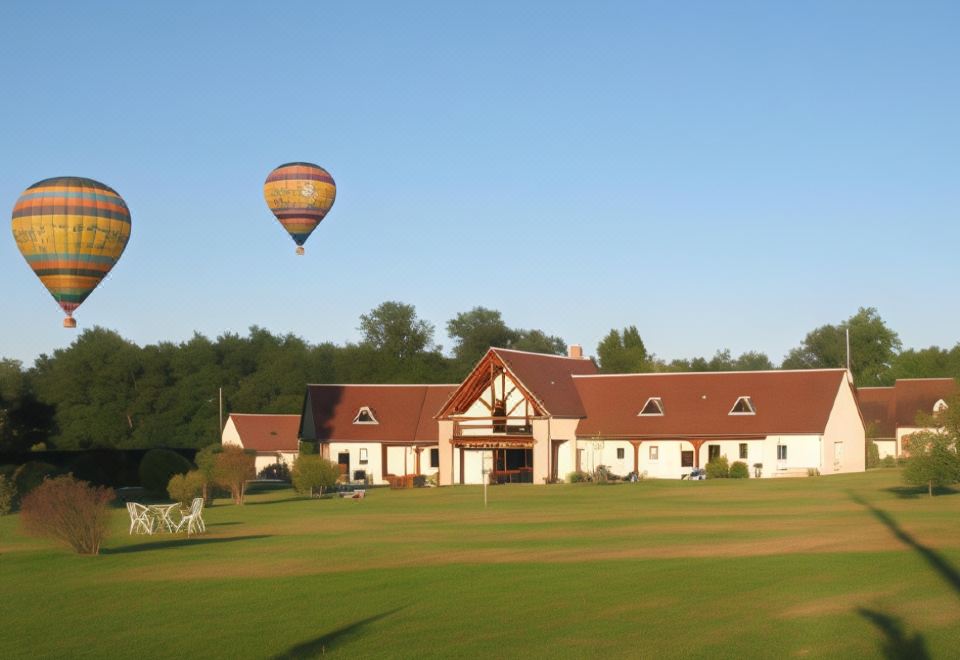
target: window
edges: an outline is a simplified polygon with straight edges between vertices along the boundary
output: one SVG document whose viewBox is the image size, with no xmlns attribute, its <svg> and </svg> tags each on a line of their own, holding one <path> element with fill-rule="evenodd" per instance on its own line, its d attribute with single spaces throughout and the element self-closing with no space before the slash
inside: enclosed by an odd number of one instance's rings
<svg viewBox="0 0 960 660">
<path fill-rule="evenodd" d="M 368 464 L 368 450 L 365 448 L 360 448 L 359 453 L 359 464 Z"/>
<path fill-rule="evenodd" d="M 748 443 L 739 443 L 739 459 L 748 459 Z"/>
<path fill-rule="evenodd" d="M 625 451 L 624 448 L 617 448 L 616 455 L 618 460 L 619 459 L 624 459 L 625 455 Z"/>
<path fill-rule="evenodd" d="M 366 406 L 362 406 L 359 410 L 354 419 L 354 424 L 378 424 L 378 422 L 374 416 L 372 410 Z"/>
<path fill-rule="evenodd" d="M 430 468 L 439 468 L 439 448 L 431 448 L 430 451 Z"/>
<path fill-rule="evenodd" d="M 708 461 L 719 459 L 720 455 L 720 446 L 718 445 L 712 444 L 708 446 Z"/>
<path fill-rule="evenodd" d="M 693 467 L 694 452 L 691 450 L 682 450 L 681 453 L 681 467 Z"/>
<path fill-rule="evenodd" d="M 946 410 L 948 406 L 944 400 L 940 399 L 934 404 L 933 408 L 933 412 L 935 415 L 941 413 Z"/>
<path fill-rule="evenodd" d="M 649 459 L 652 461 L 657 461 L 659 456 L 659 450 L 658 446 L 654 445 L 649 447 Z"/>
<path fill-rule="evenodd" d="M 742 396 L 737 399 L 729 414 L 732 415 L 755 415 L 755 408 L 750 397 L 748 396 Z"/>
<path fill-rule="evenodd" d="M 659 397 L 650 397 L 647 401 L 638 415 L 641 416 L 664 416 L 664 411 L 662 401 Z"/>
<path fill-rule="evenodd" d="M 777 460 L 787 460 L 787 445 L 777 445 Z"/>
</svg>

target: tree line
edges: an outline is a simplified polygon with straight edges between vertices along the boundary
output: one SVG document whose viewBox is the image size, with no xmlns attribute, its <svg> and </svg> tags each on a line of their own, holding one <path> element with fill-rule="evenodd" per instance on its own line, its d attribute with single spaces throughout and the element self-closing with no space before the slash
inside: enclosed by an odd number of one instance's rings
<svg viewBox="0 0 960 660">
<path fill-rule="evenodd" d="M 360 341 L 352 344 L 312 343 L 292 334 L 278 335 L 255 326 L 244 336 L 227 332 L 213 339 L 199 334 L 182 343 L 162 342 L 141 347 L 109 329 L 97 327 L 83 331 L 70 346 L 39 357 L 30 368 L 12 359 L 0 359 L 0 450 L 181 447 L 200 448 L 220 440 L 218 388 L 223 388 L 225 414 L 231 411 L 255 413 L 297 413 L 301 408 L 306 383 L 458 383 L 490 346 L 564 355 L 567 348 L 563 340 L 538 329 L 511 328 L 498 311 L 479 307 L 456 315 L 445 327 L 452 344 L 448 352 L 435 342 L 436 327 L 417 316 L 414 306 L 388 300 L 359 319 Z M 611 330 L 595 349 L 598 366 L 603 373 L 746 370 L 845 366 L 845 330 L 850 329 L 852 368 L 858 385 L 891 384 L 896 378 L 950 376 L 960 378 L 960 343 L 952 348 L 903 349 L 899 338 L 872 308 L 864 308 L 842 323 L 815 328 L 776 366 L 765 353 L 752 351 L 733 356 L 729 350 L 719 350 L 711 357 L 665 360 L 648 351 L 636 326 Z"/>
</svg>

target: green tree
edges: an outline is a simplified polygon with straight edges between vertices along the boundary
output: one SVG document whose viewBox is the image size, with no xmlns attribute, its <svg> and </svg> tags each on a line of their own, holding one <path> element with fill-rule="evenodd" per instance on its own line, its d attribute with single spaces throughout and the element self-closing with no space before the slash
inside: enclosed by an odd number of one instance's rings
<svg viewBox="0 0 960 660">
<path fill-rule="evenodd" d="M 500 312 L 478 306 L 466 312 L 459 313 L 456 317 L 447 322 L 447 333 L 453 341 L 453 358 L 466 367 L 472 367 L 491 347 L 512 348 L 516 338 L 516 332 L 506 325 Z"/>
<path fill-rule="evenodd" d="M 616 329 L 612 329 L 597 346 L 597 354 L 601 373 L 637 373 L 649 370 L 649 355 L 636 327 L 632 325 L 623 329 L 622 333 Z"/>
<path fill-rule="evenodd" d="M 945 409 L 932 415 L 920 413 L 915 423 L 922 428 L 932 429 L 911 434 L 909 443 L 910 457 L 902 475 L 906 482 L 915 485 L 927 485 L 929 496 L 933 496 L 933 489 L 960 482 L 960 393 L 950 398 Z"/>
<path fill-rule="evenodd" d="M 215 456 L 213 475 L 216 484 L 230 491 L 234 503 L 240 505 L 244 503 L 245 492 L 247 482 L 255 478 L 255 457 L 240 447 L 227 445 Z"/>
<path fill-rule="evenodd" d="M 295 460 L 290 472 L 291 480 L 296 490 L 302 493 L 309 493 L 311 498 L 317 490 L 321 496 L 324 490 L 334 488 L 340 475 L 339 466 L 317 455 L 309 454 L 300 454 Z"/>
<path fill-rule="evenodd" d="M 387 300 L 369 313 L 360 317 L 360 329 L 363 335 L 362 343 L 382 354 L 398 360 L 412 357 L 432 348 L 434 328 L 429 322 L 417 318 L 414 306 Z"/>
<path fill-rule="evenodd" d="M 808 333 L 800 346 L 791 350 L 783 361 L 782 368 L 789 369 L 825 368 L 845 367 L 846 363 L 846 329 L 850 330 L 851 358 L 851 369 L 859 386 L 888 384 L 892 382 L 891 369 L 902 345 L 897 333 L 889 328 L 874 308 L 860 308 L 856 315 L 837 325 L 824 325 Z"/>
<path fill-rule="evenodd" d="M 548 335 L 540 330 L 534 329 L 532 330 L 520 330 L 516 331 L 516 337 L 513 343 L 513 348 L 525 351 L 557 355 L 565 355 L 567 352 L 567 346 L 563 339 L 559 337 Z"/>
</svg>

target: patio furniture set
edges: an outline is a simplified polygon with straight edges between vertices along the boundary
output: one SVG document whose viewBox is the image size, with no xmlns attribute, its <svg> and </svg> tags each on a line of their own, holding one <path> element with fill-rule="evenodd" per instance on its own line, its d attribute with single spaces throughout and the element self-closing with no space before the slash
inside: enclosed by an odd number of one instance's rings
<svg viewBox="0 0 960 660">
<path fill-rule="evenodd" d="M 189 535 L 205 531 L 205 524 L 202 517 L 203 498 L 194 498 L 187 513 L 183 512 L 178 504 L 145 505 L 133 502 L 128 502 L 127 507 L 130 518 L 130 534 L 144 534 L 151 535 L 165 531 L 171 533 L 177 533 L 184 531 Z M 179 513 L 179 519 L 174 518 Z"/>
</svg>

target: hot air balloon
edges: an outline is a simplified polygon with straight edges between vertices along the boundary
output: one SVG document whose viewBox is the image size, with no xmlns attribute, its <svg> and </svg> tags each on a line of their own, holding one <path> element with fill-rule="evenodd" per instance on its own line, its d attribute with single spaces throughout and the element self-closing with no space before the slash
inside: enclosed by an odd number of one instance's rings
<svg viewBox="0 0 960 660">
<path fill-rule="evenodd" d="M 282 165 L 274 169 L 267 178 L 264 185 L 264 197 L 269 208 L 297 244 L 296 254 L 300 255 L 304 254 L 303 244 L 329 211 L 335 201 L 336 193 L 336 185 L 331 175 L 323 168 L 314 164 L 303 162 L 295 162 Z"/>
<path fill-rule="evenodd" d="M 126 202 L 111 188 L 94 180 L 78 177 L 55 177 L 31 185 L 18 199 L 12 212 L 12 230 L 17 245 L 29 265 L 66 314 L 63 325 L 68 328 L 76 328 L 73 312 L 86 299 L 112 268 L 126 247 L 131 232 L 131 218 Z"/>
</svg>

